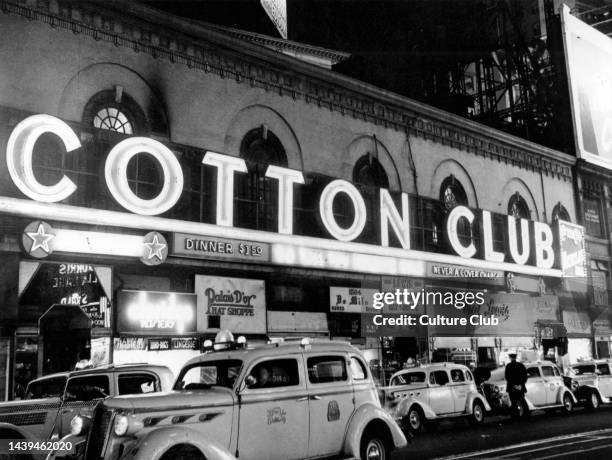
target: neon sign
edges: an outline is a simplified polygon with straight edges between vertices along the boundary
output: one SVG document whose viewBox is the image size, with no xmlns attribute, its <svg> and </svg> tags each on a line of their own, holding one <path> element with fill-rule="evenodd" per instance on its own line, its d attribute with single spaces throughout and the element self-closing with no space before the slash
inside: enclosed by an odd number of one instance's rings
<svg viewBox="0 0 612 460">
<path fill-rule="evenodd" d="M 106 183 L 110 193 L 119 204 L 132 213 L 144 216 L 156 216 L 173 208 L 179 200 L 183 189 L 183 171 L 174 153 L 158 141 L 142 137 L 133 137 L 120 141 L 107 156 L 104 170 Z M 532 265 L 549 270 L 555 263 L 553 232 L 547 224 L 508 217 L 504 224 L 504 235 L 495 235 L 491 212 L 482 210 L 474 211 L 464 206 L 457 206 L 450 212 L 446 222 L 446 232 L 450 246 L 455 253 L 464 258 L 478 257 L 493 263 L 511 262 L 517 265 Z M 39 183 L 34 175 L 32 164 L 33 149 L 37 139 L 46 132 L 59 136 L 68 152 L 81 147 L 78 137 L 66 123 L 51 115 L 35 115 L 25 119 L 16 126 L 9 139 L 6 156 L 10 176 L 20 191 L 33 200 L 48 203 L 57 203 L 71 196 L 78 187 L 64 175 L 55 185 L 47 186 Z M 359 190 L 347 180 L 337 179 L 327 184 L 321 192 L 318 204 L 320 221 L 331 237 L 342 242 L 351 242 L 360 237 L 366 225 L 368 209 Z M 208 151 L 202 159 L 202 164 L 216 168 L 216 226 L 233 227 L 234 189 L 235 175 L 249 172 L 244 159 Z M 408 195 L 401 193 L 399 209 L 387 189 L 379 189 L 380 245 L 388 247 L 391 232 L 403 250 L 410 250 L 410 209 Z M 278 234 L 293 235 L 294 187 L 305 183 L 302 172 L 277 166 L 269 166 L 264 176 L 278 182 Z M 150 155 L 159 163 L 162 179 L 162 188 L 156 197 L 146 200 L 139 197 L 130 189 L 126 172 L 129 161 L 140 152 Z M 340 193 L 347 197 L 353 210 L 352 221 L 347 228 L 339 224 L 333 210 L 333 204 Z M 468 243 L 459 236 L 459 228 L 465 228 L 466 221 L 472 235 L 478 234 L 481 238 L 470 238 Z M 494 237 L 507 241 L 508 253 L 495 250 Z"/>
</svg>

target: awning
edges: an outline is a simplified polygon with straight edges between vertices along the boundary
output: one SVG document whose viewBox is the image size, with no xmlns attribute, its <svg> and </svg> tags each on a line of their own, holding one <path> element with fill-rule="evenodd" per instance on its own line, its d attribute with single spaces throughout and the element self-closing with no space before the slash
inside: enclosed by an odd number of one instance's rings
<svg viewBox="0 0 612 460">
<path fill-rule="evenodd" d="M 536 323 L 536 327 L 540 339 L 554 339 L 563 338 L 567 337 L 567 330 L 565 326 L 562 322 L 550 320 L 538 320 Z"/>
</svg>

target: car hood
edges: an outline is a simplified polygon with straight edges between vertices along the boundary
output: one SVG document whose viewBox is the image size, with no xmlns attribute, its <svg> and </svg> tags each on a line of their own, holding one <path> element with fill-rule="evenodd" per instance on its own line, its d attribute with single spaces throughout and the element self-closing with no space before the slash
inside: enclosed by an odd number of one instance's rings
<svg viewBox="0 0 612 460">
<path fill-rule="evenodd" d="M 134 395 L 130 395 L 118 396 L 104 400 L 104 407 L 111 409 L 119 409 L 137 412 L 158 411 L 183 409 L 203 407 L 210 407 L 232 405 L 234 404 L 234 394 L 232 390 L 222 387 L 214 387 L 204 390 L 185 390 Z"/>
<path fill-rule="evenodd" d="M 8 412 L 26 410 L 31 409 L 32 406 L 36 406 L 38 408 L 49 406 L 59 406 L 61 401 L 59 397 L 54 397 L 50 398 L 35 399 L 21 400 L 16 400 L 10 401 L 0 402 L 0 413 L 4 413 Z"/>
</svg>

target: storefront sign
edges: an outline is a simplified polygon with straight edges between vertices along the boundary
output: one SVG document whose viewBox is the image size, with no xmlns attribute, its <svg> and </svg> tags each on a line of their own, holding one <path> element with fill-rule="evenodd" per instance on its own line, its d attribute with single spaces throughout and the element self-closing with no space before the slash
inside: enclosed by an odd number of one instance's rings
<svg viewBox="0 0 612 460">
<path fill-rule="evenodd" d="M 199 332 L 210 332 L 222 329 L 228 329 L 234 333 L 241 333 L 266 334 L 266 313 L 265 282 L 261 280 L 195 275 L 195 290 L 197 297 L 197 327 Z"/>
<path fill-rule="evenodd" d="M 566 328 L 568 334 L 572 334 L 584 336 L 591 336 L 592 332 L 591 325 L 591 321 L 587 311 L 579 311 L 575 309 L 569 309 L 565 306 L 562 314 L 563 322 Z"/>
<path fill-rule="evenodd" d="M 123 290 L 118 293 L 118 314 L 117 327 L 119 332 L 142 335 L 162 334 L 167 335 L 179 335 L 192 333 L 196 332 L 196 298 L 195 294 Z"/>
<path fill-rule="evenodd" d="M 559 244 L 559 249 L 561 269 L 564 277 L 587 277 L 587 262 L 585 242 L 585 230 L 582 226 L 559 220 L 558 222 Z"/>
<path fill-rule="evenodd" d="M 504 272 L 499 270 L 488 270 L 478 269 L 470 267 L 438 263 L 427 263 L 427 272 L 430 278 L 445 278 L 465 280 L 473 280 L 477 282 L 490 283 L 502 285 L 504 284 Z"/>
<path fill-rule="evenodd" d="M 612 334 L 612 330 L 610 326 L 610 319 L 600 318 L 593 321 L 593 331 L 594 335 L 599 336 L 609 336 Z"/>
<path fill-rule="evenodd" d="M 143 338 L 131 337 L 118 337 L 120 338 L 115 338 L 113 343 L 115 351 L 124 351 L 143 350 L 147 350 L 147 339 Z"/>
<path fill-rule="evenodd" d="M 171 349 L 171 338 L 156 338 L 154 339 L 148 339 L 148 351 L 166 351 Z"/>
<path fill-rule="evenodd" d="M 373 294 L 379 290 L 373 289 L 369 289 L 354 287 L 330 287 L 330 312 L 335 313 L 360 313 L 372 310 L 373 313 L 372 304 Z"/>
<path fill-rule="evenodd" d="M 404 292 L 404 290 L 411 292 L 418 292 L 424 289 L 425 286 L 423 280 L 404 277 L 395 277 L 383 276 L 381 280 L 381 292 L 388 293 L 394 293 L 397 291 Z M 425 313 L 424 305 L 420 304 L 416 305 L 407 305 L 403 303 L 387 303 L 384 308 L 387 313 L 412 314 Z M 372 310 L 373 313 L 377 313 L 377 311 Z"/>
<path fill-rule="evenodd" d="M 151 220 L 145 216 L 157 216 L 173 208 L 182 195 L 183 171 L 174 153 L 156 140 L 140 137 L 132 137 L 121 141 L 113 147 L 107 156 L 104 171 L 108 191 L 121 206 L 140 217 L 136 222 L 131 214 L 79 208 L 78 221 L 84 222 L 93 219 L 115 226 L 145 227 L 146 222 L 150 230 L 195 233 L 198 228 L 206 228 L 217 237 L 223 237 L 213 225 L 167 219 Z M 541 270 L 551 270 L 555 263 L 553 232 L 547 224 L 506 216 L 502 230 L 493 227 L 491 212 L 483 210 L 473 210 L 464 206 L 456 206 L 449 214 L 446 224 L 446 233 L 453 253 L 466 259 L 477 258 L 494 264 L 507 263 L 515 265 L 517 273 L 524 266 L 536 267 Z M 57 183 L 49 186 L 39 183 L 34 175 L 32 165 L 33 147 L 40 136 L 46 133 L 57 134 L 68 153 L 81 147 L 79 137 L 66 123 L 51 115 L 34 115 L 20 122 L 14 129 L 7 144 L 6 157 L 9 174 L 13 182 L 22 193 L 33 200 L 45 203 L 58 203 L 74 194 L 78 187 L 65 175 Z M 369 221 L 364 197 L 356 186 L 346 180 L 338 179 L 321 185 L 317 209 L 323 232 L 339 242 L 350 242 L 360 237 Z M 411 250 L 411 201 L 406 193 L 393 195 L 386 189 L 378 189 L 379 238 L 380 246 L 390 246 L 390 234 L 394 236 L 402 250 Z M 214 224 L 218 227 L 233 227 L 234 193 L 234 175 L 249 172 L 246 163 L 242 158 L 208 151 L 203 157 L 202 164 L 216 169 L 216 216 Z M 292 235 L 294 212 L 293 187 L 308 187 L 301 171 L 269 165 L 265 175 L 268 179 L 278 183 L 278 234 Z M 150 199 L 141 199 L 129 187 L 126 166 L 134 156 L 141 153 L 150 154 L 160 164 L 162 173 L 160 194 Z M 311 238 L 309 242 L 312 248 L 331 251 L 325 254 L 302 251 L 300 245 L 288 244 L 286 239 L 278 249 L 275 262 L 316 266 L 316 258 L 333 257 L 332 250 L 337 248 Z M 340 194 L 348 199 L 352 208 L 352 222 L 339 223 L 333 209 L 334 201 Z M 61 220 L 78 220 L 71 205 L 42 206 L 38 211 L 54 211 L 49 214 L 58 217 L 57 210 L 62 210 Z M 22 200 L 0 197 L 5 199 L 3 210 L 18 214 L 23 212 Z M 459 227 L 464 229 L 466 220 L 473 232 L 481 235 L 481 239 L 464 242 L 459 234 Z M 29 238 L 33 245 L 44 245 L 48 235 L 44 228 L 39 232 L 37 227 Z M 158 245 L 163 243 L 158 239 L 147 254 L 151 260 L 158 261 L 163 257 Z M 492 246 L 495 238 L 509 242 L 504 251 L 498 251 Z M 355 257 L 344 263 L 352 266 L 363 257 Z M 350 247 L 345 252 L 362 254 L 358 247 Z M 270 242 L 269 236 L 261 232 L 261 240 Z M 241 232 L 229 231 L 228 236 L 238 236 Z M 524 273 L 534 272 L 525 267 Z M 367 263 L 371 263 L 374 258 L 368 257 Z M 47 213 L 37 212 L 42 218 Z M 383 267 L 385 261 L 377 260 Z M 326 269 L 332 263 L 326 261 Z M 400 271 L 398 266 L 392 273 Z"/>
<path fill-rule="evenodd" d="M 230 260 L 246 260 L 254 262 L 270 262 L 270 249 L 269 244 L 243 240 L 239 240 L 191 235 L 179 233 L 173 234 L 172 255 L 177 256 L 201 259 Z"/>
<path fill-rule="evenodd" d="M 171 350 L 198 350 L 200 344 L 198 338 L 192 337 L 187 338 L 171 338 Z"/>
</svg>

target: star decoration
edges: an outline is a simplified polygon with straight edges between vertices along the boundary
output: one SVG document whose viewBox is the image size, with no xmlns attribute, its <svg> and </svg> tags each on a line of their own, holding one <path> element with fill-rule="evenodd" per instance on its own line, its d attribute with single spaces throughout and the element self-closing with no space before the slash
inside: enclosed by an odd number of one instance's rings
<svg viewBox="0 0 612 460">
<path fill-rule="evenodd" d="M 151 259 L 156 256 L 160 261 L 163 260 L 163 256 L 162 252 L 168 245 L 164 243 L 160 243 L 159 239 L 157 234 L 155 234 L 151 242 L 145 242 L 144 244 L 147 248 L 149 252 L 147 259 Z"/>
<path fill-rule="evenodd" d="M 47 253 L 50 253 L 51 251 L 49 247 L 49 241 L 55 237 L 55 235 L 45 233 L 45 228 L 41 222 L 38 227 L 36 232 L 26 232 L 27 236 L 33 241 L 32 247 L 30 249 L 30 253 L 31 253 L 40 248 Z"/>
</svg>

